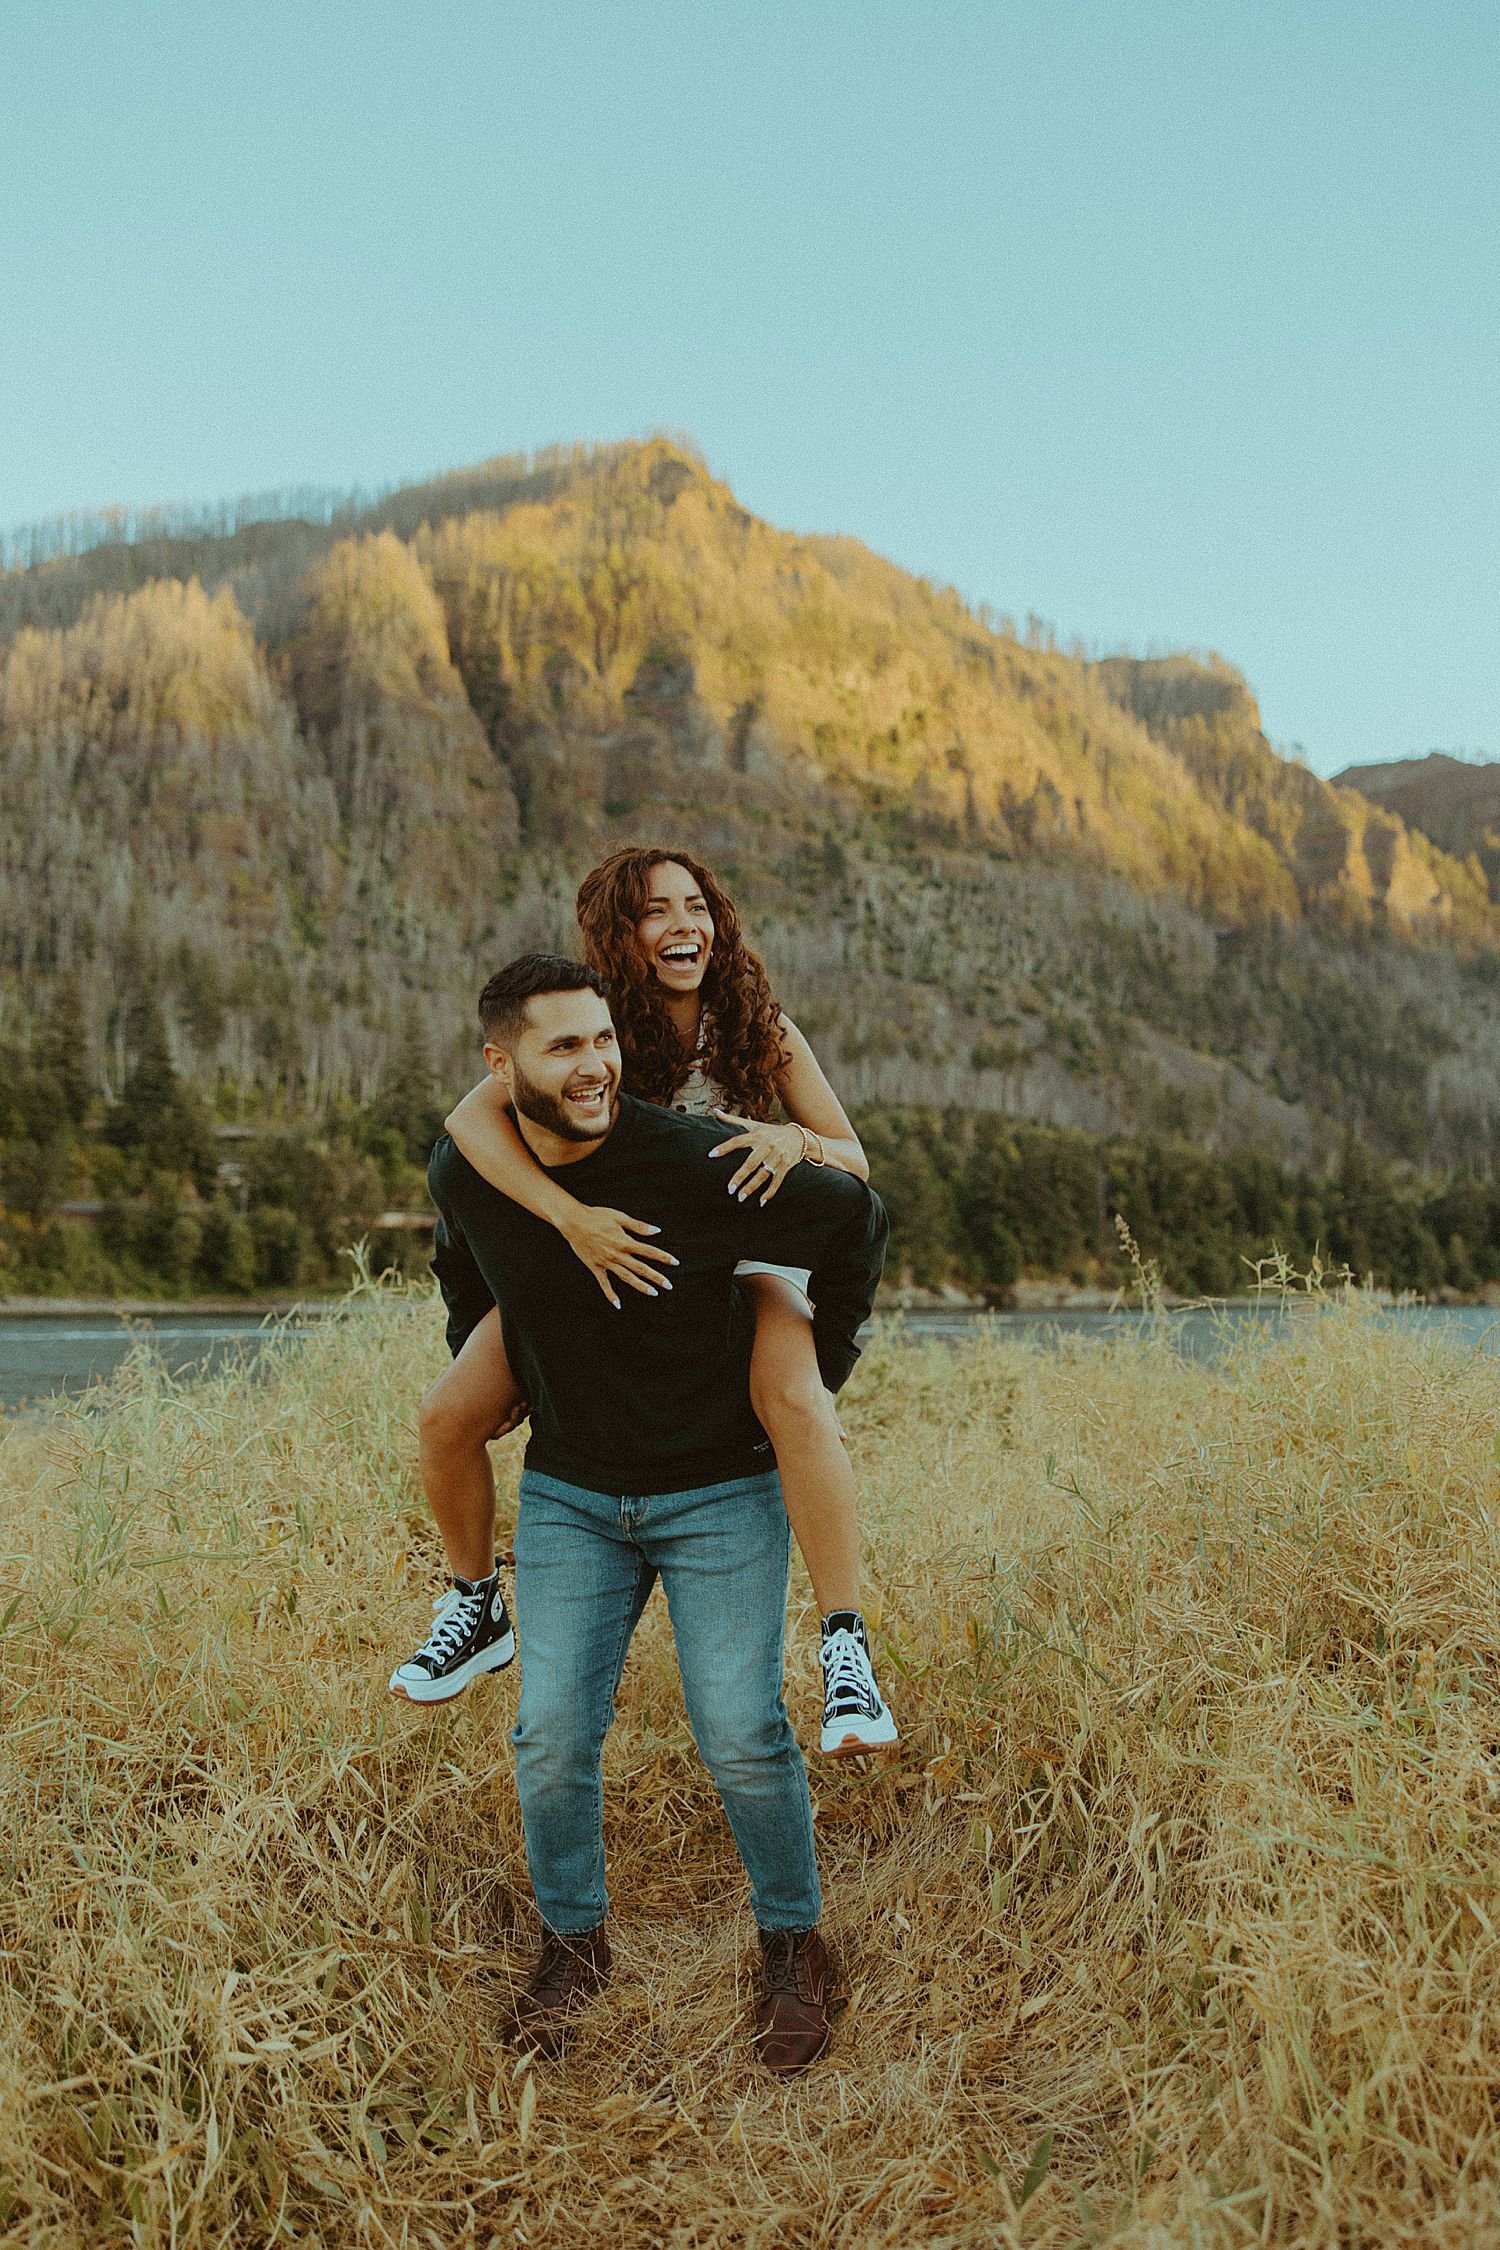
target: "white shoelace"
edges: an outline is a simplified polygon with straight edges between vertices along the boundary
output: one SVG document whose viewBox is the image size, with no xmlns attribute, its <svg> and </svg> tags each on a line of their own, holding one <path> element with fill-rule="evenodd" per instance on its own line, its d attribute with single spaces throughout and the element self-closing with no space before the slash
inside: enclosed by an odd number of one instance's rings
<svg viewBox="0 0 1500 2250">
<path fill-rule="evenodd" d="M 857 1636 L 847 1628 L 840 1628 L 827 1636 L 822 1645 L 822 1659 L 825 1681 L 825 1702 L 830 1709 L 846 1710 L 852 1706 L 872 1717 L 879 1713 L 880 1699 L 868 1657 Z"/>
<path fill-rule="evenodd" d="M 483 1597 L 478 1593 L 462 1593 L 455 1587 L 435 1603 L 438 1618 L 428 1640 L 416 1654 L 442 1664 L 473 1631 L 482 1609 Z"/>
</svg>

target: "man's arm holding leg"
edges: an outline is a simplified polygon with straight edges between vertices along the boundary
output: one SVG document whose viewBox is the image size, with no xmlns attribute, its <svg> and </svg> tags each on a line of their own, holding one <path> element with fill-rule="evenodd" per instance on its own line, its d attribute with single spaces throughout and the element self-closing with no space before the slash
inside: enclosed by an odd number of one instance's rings
<svg viewBox="0 0 1500 2250">
<path fill-rule="evenodd" d="M 883 1265 L 889 1226 L 883 1206 L 872 1190 L 849 1174 L 804 1163 L 793 1168 L 770 1205 L 730 1203 L 730 1224 L 740 1256 L 811 1267 L 809 1291 L 814 1307 L 814 1335 L 820 1372 L 826 1388 L 836 1393 L 847 1380 L 859 1356 L 857 1331 L 871 1313 Z"/>
</svg>

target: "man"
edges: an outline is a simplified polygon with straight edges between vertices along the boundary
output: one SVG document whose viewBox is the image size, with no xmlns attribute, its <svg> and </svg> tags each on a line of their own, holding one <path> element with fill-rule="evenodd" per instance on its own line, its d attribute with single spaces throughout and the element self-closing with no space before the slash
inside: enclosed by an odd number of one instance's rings
<svg viewBox="0 0 1500 2250">
<path fill-rule="evenodd" d="M 748 1874 L 764 1959 L 755 2038 L 760 2059 L 781 2075 L 803 2068 L 827 2046 L 828 1960 L 817 1929 L 821 1905 L 806 1773 L 780 1697 L 790 1533 L 770 1448 L 748 1402 L 752 1318 L 731 1277 L 742 1256 L 811 1263 L 818 1365 L 833 1391 L 848 1377 L 881 1268 L 887 1224 L 877 1198 L 851 1175 L 801 1165 L 767 1208 L 729 1198 L 707 1151 L 731 1130 L 622 1096 L 619 1049 L 600 977 L 564 957 L 531 955 L 492 977 L 479 1001 L 487 1061 L 505 1083 L 530 1152 L 582 1201 L 671 1213 L 672 1287 L 656 1300 L 627 1295 L 615 1310 L 557 1232 L 491 1188 L 445 1137 L 435 1147 L 428 1177 L 442 1219 L 435 1257 L 454 1352 L 494 1303 L 531 1418 L 515 1541 L 517 1605 L 524 1637 L 523 1684 L 513 1741 L 530 1876 L 545 1932 L 540 1960 L 505 2030 L 511 2044 L 548 2057 L 562 2052 L 568 2017 L 608 1976 L 600 1757 L 629 1640 L 659 1576 L 667 1598 L 690 1721 Z"/>
</svg>

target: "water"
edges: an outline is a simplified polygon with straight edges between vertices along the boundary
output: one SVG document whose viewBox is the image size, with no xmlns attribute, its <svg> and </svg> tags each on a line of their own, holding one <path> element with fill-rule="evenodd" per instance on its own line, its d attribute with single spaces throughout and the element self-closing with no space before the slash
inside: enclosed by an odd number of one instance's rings
<svg viewBox="0 0 1500 2250">
<path fill-rule="evenodd" d="M 177 1376 L 214 1372 L 236 1357 L 250 1368 L 269 1335 L 305 1334 L 305 1328 L 265 1327 L 262 1314 L 213 1314 L 124 1319 L 106 1314 L 62 1317 L 0 1316 L 0 1409 L 10 1412 L 60 1393 L 76 1394 L 114 1373 L 135 1343 L 147 1338 Z M 979 1313 L 958 1308 L 894 1314 L 901 1332 L 915 1340 L 964 1340 L 988 1328 L 1000 1336 L 1045 1341 L 1054 1336 L 1104 1337 L 1140 1324 L 1140 1314 L 1089 1309 L 1034 1313 Z M 1220 1309 L 1195 1309 L 1167 1315 L 1175 1343 L 1190 1357 L 1212 1357 L 1248 1323 L 1272 1330 L 1307 1316 L 1299 1308 L 1284 1313 L 1279 1306 L 1242 1304 Z M 1443 1331 L 1460 1347 L 1500 1351 L 1500 1307 L 1395 1307 L 1382 1316 L 1400 1324 Z"/>
<path fill-rule="evenodd" d="M 897 1315 L 902 1330 L 916 1339 L 964 1340 L 991 1326 L 996 1336 L 1044 1342 L 1072 1336 L 1102 1338 L 1143 1327 L 1144 1316 L 1132 1310 L 1066 1309 L 1047 1312 L 1003 1312 L 991 1314 L 958 1308 L 950 1310 L 925 1310 Z M 1270 1333 L 1286 1333 L 1299 1321 L 1316 1315 L 1311 1301 L 1295 1299 L 1285 1305 L 1279 1300 L 1192 1307 L 1166 1313 L 1169 1332 L 1176 1347 L 1191 1359 L 1213 1358 L 1248 1327 Z M 1457 1347 L 1500 1352 L 1500 1307 L 1402 1305 L 1383 1308 L 1378 1316 L 1399 1326 L 1443 1332 Z"/>
<path fill-rule="evenodd" d="M 174 1375 L 213 1373 L 237 1357 L 250 1367 L 270 1336 L 305 1333 L 304 1329 L 277 1324 L 267 1328 L 264 1314 L 173 1314 L 167 1316 L 122 1318 L 114 1315 L 0 1316 L 0 1410 L 12 1412 L 61 1393 L 76 1394 L 114 1373 L 136 1343 L 148 1340 Z"/>
</svg>

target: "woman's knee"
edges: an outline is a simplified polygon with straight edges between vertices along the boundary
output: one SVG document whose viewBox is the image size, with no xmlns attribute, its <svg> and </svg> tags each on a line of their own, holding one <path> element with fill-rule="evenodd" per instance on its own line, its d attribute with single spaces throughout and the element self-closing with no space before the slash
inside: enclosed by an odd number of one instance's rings
<svg viewBox="0 0 1500 2250">
<path fill-rule="evenodd" d="M 438 1379 L 421 1398 L 418 1410 L 419 1438 L 424 1445 L 441 1447 L 483 1442 L 500 1416 L 500 1401 L 483 1399 L 467 1386 L 455 1380 L 451 1369 Z"/>
<path fill-rule="evenodd" d="M 516 1383 L 505 1350 L 498 1314 L 492 1312 L 474 1329 L 455 1360 L 421 1398 L 418 1411 L 419 1431 L 423 1444 L 467 1446 L 488 1441 L 518 1405 Z"/>
<path fill-rule="evenodd" d="M 756 1416 L 773 1439 L 780 1428 L 804 1437 L 825 1428 L 836 1437 L 837 1423 L 832 1399 L 823 1385 L 815 1361 L 810 1368 L 790 1367 L 780 1362 L 758 1371 L 752 1368 L 751 1399 Z"/>
<path fill-rule="evenodd" d="M 806 1306 L 785 1283 L 771 1276 L 755 1281 L 756 1332 L 750 1371 L 751 1400 L 758 1418 L 774 1439 L 777 1428 L 804 1439 L 824 1425 L 836 1433 L 832 1402 L 824 1386 L 818 1364 L 811 1319 Z"/>
</svg>

